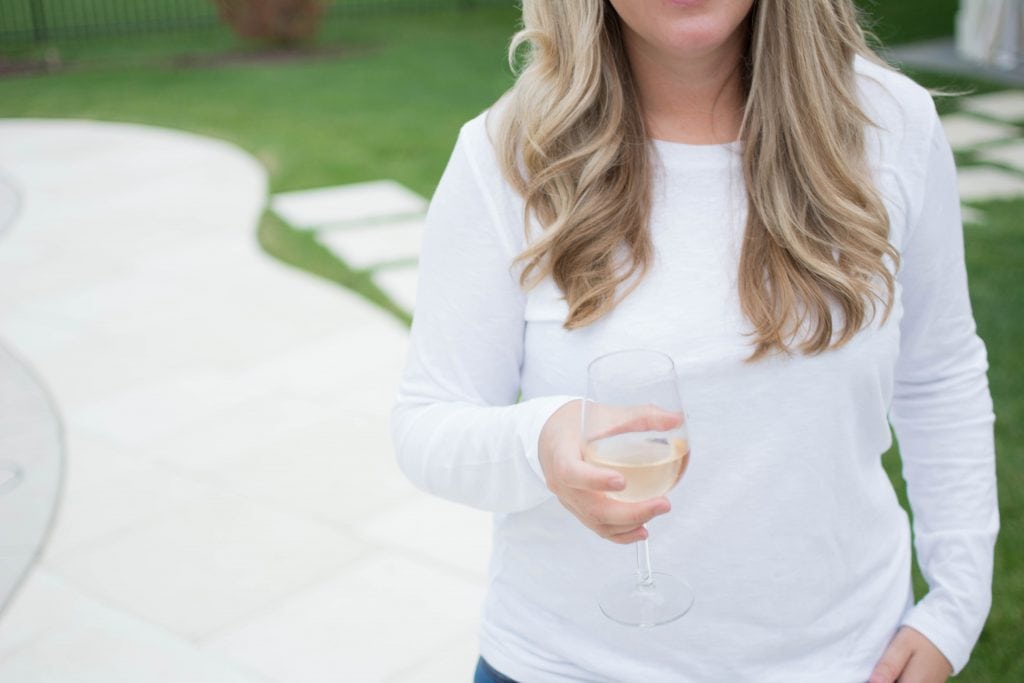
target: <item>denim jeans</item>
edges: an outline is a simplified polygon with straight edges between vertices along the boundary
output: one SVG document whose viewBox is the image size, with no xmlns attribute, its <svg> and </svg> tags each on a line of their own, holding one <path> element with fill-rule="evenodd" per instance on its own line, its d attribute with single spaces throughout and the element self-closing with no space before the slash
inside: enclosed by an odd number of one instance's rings
<svg viewBox="0 0 1024 683">
<path fill-rule="evenodd" d="M 478 661 L 473 683 L 517 683 L 513 680 L 497 671 L 481 657 Z"/>
</svg>

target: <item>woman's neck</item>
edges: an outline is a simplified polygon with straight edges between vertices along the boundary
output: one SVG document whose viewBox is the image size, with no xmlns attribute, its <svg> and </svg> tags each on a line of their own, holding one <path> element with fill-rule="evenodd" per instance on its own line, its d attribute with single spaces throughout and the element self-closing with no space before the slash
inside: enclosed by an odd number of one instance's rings
<svg viewBox="0 0 1024 683">
<path fill-rule="evenodd" d="M 741 71 L 741 63 L 746 37 L 740 31 L 714 52 L 690 59 L 667 59 L 627 33 L 625 42 L 649 137 L 655 139 L 691 144 L 722 144 L 738 139 L 743 113 L 744 95 Z"/>
</svg>

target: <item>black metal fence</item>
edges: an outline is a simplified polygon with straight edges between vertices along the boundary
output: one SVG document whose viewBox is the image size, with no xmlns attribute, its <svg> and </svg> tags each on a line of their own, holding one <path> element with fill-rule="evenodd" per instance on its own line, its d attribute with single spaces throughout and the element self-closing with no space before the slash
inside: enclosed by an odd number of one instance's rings
<svg viewBox="0 0 1024 683">
<path fill-rule="evenodd" d="M 36 44 L 58 43 L 74 40 L 209 27 L 218 24 L 218 12 L 213 0 L 0 0 L 0 48 Z M 483 4 L 510 4 L 510 0 L 323 0 L 328 15 L 353 15 L 404 10 L 423 10 L 462 8 Z"/>
</svg>

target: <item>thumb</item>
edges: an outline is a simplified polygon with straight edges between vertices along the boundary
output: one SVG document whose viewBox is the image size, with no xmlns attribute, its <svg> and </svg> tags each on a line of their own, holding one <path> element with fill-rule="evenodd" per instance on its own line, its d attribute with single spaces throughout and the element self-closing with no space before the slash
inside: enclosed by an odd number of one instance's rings
<svg viewBox="0 0 1024 683">
<path fill-rule="evenodd" d="M 868 683 L 895 683 L 909 661 L 912 651 L 909 645 L 903 637 L 902 628 L 896 635 L 883 654 L 882 658 L 877 664 L 872 673 Z"/>
</svg>

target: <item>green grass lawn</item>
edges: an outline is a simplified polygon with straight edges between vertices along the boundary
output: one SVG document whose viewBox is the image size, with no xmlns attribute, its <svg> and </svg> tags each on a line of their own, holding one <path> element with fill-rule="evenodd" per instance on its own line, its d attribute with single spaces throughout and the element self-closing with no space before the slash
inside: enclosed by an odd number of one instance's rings
<svg viewBox="0 0 1024 683">
<path fill-rule="evenodd" d="M 916 41 L 952 35 L 954 15 L 959 5 L 959 0 L 855 0 L 856 4 L 863 10 L 867 19 L 867 28 L 885 44 L 891 44 Z"/>
<path fill-rule="evenodd" d="M 503 53 L 518 17 L 511 3 L 466 11 L 384 15 L 326 22 L 319 43 L 334 52 L 299 60 L 185 68 L 175 68 L 172 58 L 183 53 L 203 55 L 256 51 L 220 29 L 61 46 L 61 55 L 72 66 L 59 74 L 0 79 L 0 117 L 71 117 L 138 122 L 187 130 L 232 141 L 254 154 L 269 169 L 272 192 L 387 178 L 392 178 L 427 196 L 432 193 L 461 124 L 490 104 L 511 82 Z M 1024 263 L 1024 200 L 981 205 L 986 217 L 983 225 L 969 227 L 966 234 L 975 313 L 990 352 L 992 388 L 996 403 L 1001 507 L 1004 523 L 998 550 L 994 608 L 973 660 L 960 680 L 975 682 L 1024 681 L 1022 614 L 1024 607 L 1024 481 L 1024 401 L 1018 391 L 1024 357 L 1019 340 L 1024 338 L 1024 285 L 1019 274 Z M 258 231 L 264 247 L 285 261 L 357 291 L 397 315 L 402 315 L 364 272 L 349 268 L 317 243 L 311 234 L 297 232 L 268 214 Z M 929 38 L 950 33 L 956 0 L 865 2 L 860 4 L 885 14 L 874 31 L 887 41 Z M 990 89 L 990 85 L 919 74 L 927 84 Z M 899 489 L 898 460 L 894 455 L 885 459 Z M 952 97 L 942 107 L 957 107 Z"/>
<path fill-rule="evenodd" d="M 980 334 L 987 343 L 991 370 L 989 374 L 997 418 L 996 431 L 1000 504 L 1002 527 L 996 554 L 993 610 L 971 664 L 961 678 L 967 681 L 1024 681 L 1024 545 L 1024 401 L 1021 397 L 1021 380 L 1024 376 L 1024 354 L 1021 343 L 1024 338 L 1024 284 L 1021 274 L 1024 263 L 1024 200 L 984 204 L 987 219 L 984 225 L 971 228 L 967 233 L 967 253 L 973 304 Z"/>
<path fill-rule="evenodd" d="M 974 683 L 995 683 L 1024 681 L 1024 636 L 1020 633 L 1024 623 L 1024 434 L 1024 401 L 1020 396 L 1020 381 L 1024 374 L 1024 356 L 1020 341 L 1024 332 L 1024 321 L 1016 312 L 1024 311 L 1024 281 L 1020 275 L 1024 257 L 1024 199 L 976 204 L 986 212 L 984 225 L 969 226 L 966 231 L 967 260 L 971 287 L 971 297 L 979 332 L 987 345 L 990 367 L 989 377 L 995 405 L 997 465 L 1002 526 L 996 550 L 992 611 L 970 664 L 956 680 Z M 894 447 L 884 461 L 903 503 L 907 505 L 905 491 L 899 472 L 898 450 Z M 925 593 L 926 585 L 915 567 L 915 591 L 919 597 Z"/>
</svg>

